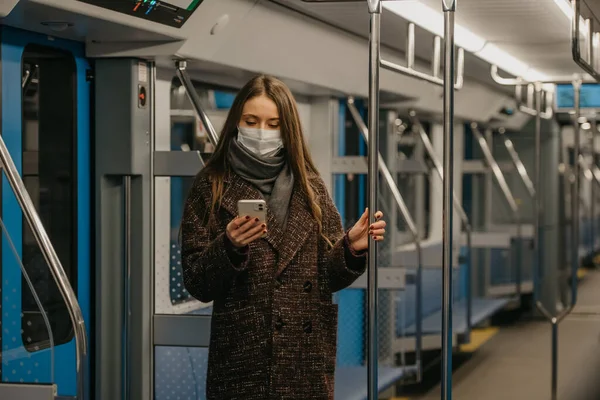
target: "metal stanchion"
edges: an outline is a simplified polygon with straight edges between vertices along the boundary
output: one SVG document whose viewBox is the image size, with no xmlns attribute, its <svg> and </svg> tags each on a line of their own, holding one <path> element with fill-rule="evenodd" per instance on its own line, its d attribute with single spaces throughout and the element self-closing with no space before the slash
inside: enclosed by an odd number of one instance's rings
<svg viewBox="0 0 600 400">
<path fill-rule="evenodd" d="M 593 174 L 593 170 L 596 162 L 595 153 L 595 139 L 597 135 L 597 117 L 594 113 L 594 117 L 590 120 L 591 126 L 591 135 L 590 139 L 591 155 L 591 167 L 593 179 L 592 178 L 591 191 L 591 204 L 590 202 L 591 224 L 590 230 L 591 236 L 591 251 L 593 255 L 596 245 L 596 209 L 597 187 L 597 182 Z"/>
<path fill-rule="evenodd" d="M 369 226 L 375 222 L 375 213 L 377 209 L 378 191 L 378 169 L 379 129 L 379 84 L 380 48 L 381 0 L 368 0 L 368 6 L 370 18 L 369 61 L 369 78 L 368 127 L 369 133 L 368 160 Z M 377 245 L 373 238 L 369 235 L 368 254 L 368 352 L 368 400 L 378 400 L 378 342 L 377 319 L 378 314 L 377 263 Z"/>
<path fill-rule="evenodd" d="M 452 399 L 452 275 L 453 209 L 452 200 L 454 167 L 453 163 L 454 129 L 454 59 L 454 21 L 456 6 L 456 0 L 442 0 L 442 7 L 444 15 L 444 57 L 443 124 L 444 131 L 443 150 L 444 175 L 443 184 L 443 243 L 442 247 L 443 253 L 442 265 L 443 277 L 442 302 L 442 365 L 441 400 L 448 400 Z"/>
</svg>

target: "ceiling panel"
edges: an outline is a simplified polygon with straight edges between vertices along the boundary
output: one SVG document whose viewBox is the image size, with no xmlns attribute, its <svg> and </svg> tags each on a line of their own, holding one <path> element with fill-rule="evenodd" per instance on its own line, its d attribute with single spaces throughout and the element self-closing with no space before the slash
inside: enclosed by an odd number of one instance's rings
<svg viewBox="0 0 600 400">
<path fill-rule="evenodd" d="M 553 0 L 457 0 L 456 22 L 484 39 L 494 42 L 519 43 L 545 43 L 569 40 L 569 34 L 570 24 L 568 19 L 555 4 Z M 441 12 L 441 0 L 421 0 L 422 3 Z"/>
<path fill-rule="evenodd" d="M 572 74 L 580 71 L 571 58 L 570 45 L 570 21 L 552 0 L 458 0 L 456 22 L 481 37 L 541 72 L 551 76 Z M 369 19 L 366 2 L 330 3 L 306 3 L 299 0 L 272 0 L 275 2 L 367 39 L 369 30 Z M 406 21 L 385 9 L 382 18 L 382 29 L 381 36 L 383 45 L 401 51 L 405 50 L 406 30 Z M 417 28 L 416 33 L 416 56 L 426 61 L 430 60 L 432 35 Z M 465 66 L 467 75 L 477 78 L 489 77 L 489 67 L 477 62 L 477 67 L 484 66 L 484 70 L 478 70 L 470 66 L 468 61 Z M 420 0 L 425 4 L 441 12 L 441 0 Z M 589 3 L 597 3 L 600 12 L 600 0 L 585 0 Z"/>
<path fill-rule="evenodd" d="M 369 33 L 369 16 L 366 3 L 357 2 L 341 3 L 306 3 L 299 0 L 271 0 L 273 2 L 289 8 L 361 37 L 365 39 L 365 53 L 367 49 L 367 41 Z M 382 16 L 381 31 L 381 42 L 384 47 L 403 52 L 406 46 L 408 22 L 390 12 L 384 12 Z M 471 78 L 487 84 L 493 84 L 489 75 L 489 66 L 480 60 L 467 54 L 465 60 L 465 74 Z M 428 63 L 431 59 L 433 48 L 433 35 L 417 27 L 415 31 L 415 39 L 416 43 L 415 54 L 416 58 Z"/>
<path fill-rule="evenodd" d="M 591 11 L 592 14 L 597 21 L 600 22 L 600 1 L 598 0 L 582 0 L 582 6 L 581 8 L 583 13 L 588 15 L 587 13 Z"/>
</svg>

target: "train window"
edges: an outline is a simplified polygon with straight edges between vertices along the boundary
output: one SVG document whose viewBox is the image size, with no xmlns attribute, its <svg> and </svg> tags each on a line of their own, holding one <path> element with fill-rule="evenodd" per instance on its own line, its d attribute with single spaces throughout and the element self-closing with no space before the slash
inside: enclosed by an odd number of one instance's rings
<svg viewBox="0 0 600 400">
<path fill-rule="evenodd" d="M 76 68 L 75 61 L 71 54 L 39 46 L 27 46 L 22 59 L 23 86 L 22 103 L 23 108 L 22 143 L 22 174 L 24 183 L 31 197 L 71 284 L 76 291 L 76 262 L 77 252 L 76 215 L 77 209 L 76 186 Z M 23 220 L 22 255 L 23 263 L 50 322 L 55 346 L 69 342 L 74 335 L 67 307 L 53 279 L 48 265 L 24 217 Z M 49 347 L 49 336 L 41 313 L 27 284 L 23 278 L 22 289 L 22 340 L 28 351 L 35 351 Z"/>
</svg>

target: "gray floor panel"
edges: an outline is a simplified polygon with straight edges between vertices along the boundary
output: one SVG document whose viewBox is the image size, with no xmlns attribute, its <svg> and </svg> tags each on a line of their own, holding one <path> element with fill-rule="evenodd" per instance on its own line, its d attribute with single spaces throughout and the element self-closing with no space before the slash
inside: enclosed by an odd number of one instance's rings
<svg viewBox="0 0 600 400">
<path fill-rule="evenodd" d="M 550 323 L 541 322 L 524 322 L 502 328 L 497 335 L 476 352 L 473 357 L 453 373 L 453 400 L 550 400 L 551 331 Z M 580 285 L 580 307 L 576 308 L 575 314 L 565 319 L 559 326 L 559 363 L 558 400 L 600 400 L 600 315 L 594 314 L 593 310 L 600 310 L 600 272 L 592 272 Z M 425 396 L 421 400 L 440 400 L 440 390 L 439 386 Z"/>
</svg>

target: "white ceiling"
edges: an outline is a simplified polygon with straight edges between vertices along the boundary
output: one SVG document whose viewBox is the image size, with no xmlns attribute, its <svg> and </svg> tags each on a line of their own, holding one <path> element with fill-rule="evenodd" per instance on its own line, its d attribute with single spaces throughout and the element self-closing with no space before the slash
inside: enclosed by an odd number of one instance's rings
<svg viewBox="0 0 600 400">
<path fill-rule="evenodd" d="M 539 71 L 550 76 L 563 76 L 581 71 L 572 60 L 570 45 L 570 22 L 553 0 L 457 0 L 456 23 L 467 29 Z M 306 3 L 300 0 L 272 0 L 275 2 L 345 30 L 364 37 L 368 37 L 369 27 L 369 18 L 365 2 L 331 3 Z M 382 16 L 382 44 L 401 51 L 405 49 L 406 21 L 385 9 Z M 416 56 L 424 60 L 430 60 L 431 48 L 431 35 L 417 28 Z M 482 72 L 481 68 L 487 69 L 482 63 L 469 57 L 466 63 L 466 74 L 479 80 L 484 78 L 483 73 L 489 75 L 488 71 Z M 441 0 L 419 0 L 424 4 L 441 11 Z M 586 0 L 592 5 L 596 4 L 600 11 L 600 0 Z"/>
<path fill-rule="evenodd" d="M 566 75 L 579 71 L 572 59 L 570 45 L 570 21 L 553 0 L 458 0 L 456 16 L 456 23 L 468 29 L 472 32 L 529 65 L 533 68 L 549 76 Z M 421 0 L 421 2 L 435 9 L 441 9 L 441 0 Z"/>
</svg>

